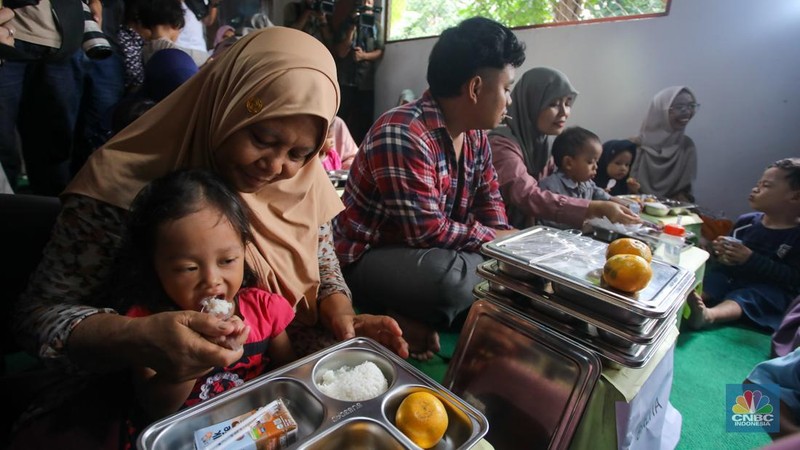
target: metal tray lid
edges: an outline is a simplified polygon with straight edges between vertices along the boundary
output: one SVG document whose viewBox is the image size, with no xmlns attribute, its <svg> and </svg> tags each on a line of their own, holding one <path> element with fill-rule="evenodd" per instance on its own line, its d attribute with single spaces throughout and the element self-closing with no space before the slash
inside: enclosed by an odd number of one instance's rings
<svg viewBox="0 0 800 450">
<path fill-rule="evenodd" d="M 486 439 L 497 448 L 517 448 L 524 443 L 525 448 L 564 449 L 568 447 L 602 369 L 601 361 L 595 353 L 545 326 L 531 320 L 513 309 L 495 302 L 479 299 L 472 306 L 442 384 L 485 414 L 491 425 Z"/>
<path fill-rule="evenodd" d="M 694 275 L 686 269 L 654 259 L 651 263 L 653 276 L 649 284 L 642 290 L 633 294 L 625 293 L 601 286 L 600 282 L 607 244 L 570 231 L 560 230 L 544 226 L 535 226 L 503 238 L 484 243 L 480 251 L 486 255 L 504 262 L 603 301 L 624 307 L 636 314 L 646 317 L 664 317 L 674 305 L 675 296 L 683 290 L 687 282 L 693 280 Z"/>
<path fill-rule="evenodd" d="M 608 332 L 616 336 L 638 344 L 650 344 L 660 333 L 669 320 L 675 318 L 669 316 L 663 319 L 650 319 L 640 330 L 633 330 L 626 325 L 618 322 L 611 318 L 586 309 L 577 304 L 572 303 L 554 294 L 543 293 L 525 281 L 514 279 L 501 273 L 497 268 L 497 262 L 492 259 L 479 265 L 477 269 L 478 275 L 492 283 L 499 283 L 527 299 L 531 303 L 540 304 L 564 313 L 582 322 Z M 682 307 L 683 302 L 677 302 L 671 313 L 676 315 L 678 307 Z"/>
<path fill-rule="evenodd" d="M 621 348 L 613 345 L 605 340 L 591 334 L 585 327 L 577 326 L 560 321 L 540 313 L 529 306 L 524 306 L 504 296 L 490 291 L 487 282 L 481 282 L 475 286 L 473 293 L 477 299 L 483 299 L 500 304 L 514 310 L 531 321 L 552 330 L 565 338 L 570 339 L 597 353 L 602 359 L 613 367 L 641 368 L 648 363 L 665 339 L 669 338 L 672 329 L 676 329 L 675 320 L 659 328 L 658 334 L 654 337 L 652 343 L 647 345 L 635 344 L 628 348 Z"/>
</svg>

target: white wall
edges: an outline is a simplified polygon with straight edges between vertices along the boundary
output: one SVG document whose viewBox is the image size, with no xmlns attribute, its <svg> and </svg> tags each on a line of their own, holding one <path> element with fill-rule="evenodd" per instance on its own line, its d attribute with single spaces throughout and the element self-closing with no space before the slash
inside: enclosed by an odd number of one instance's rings
<svg viewBox="0 0 800 450">
<path fill-rule="evenodd" d="M 797 138 L 800 125 L 800 0 L 672 0 L 670 15 L 660 18 L 522 30 L 516 35 L 527 44 L 527 60 L 517 74 L 536 66 L 552 66 L 565 72 L 580 93 L 568 125 L 580 125 L 596 132 L 604 140 L 636 136 L 652 95 L 668 85 L 687 85 L 694 91 L 701 108 L 687 128 L 698 149 L 699 175 L 694 187 L 698 203 L 715 211 L 723 210 L 731 218 L 749 210 L 747 195 L 767 164 L 782 157 L 800 156 L 800 143 Z M 435 39 L 388 44 L 378 71 L 376 90 L 376 111 L 384 111 L 393 106 L 402 88 L 411 88 L 419 95 L 426 87 L 425 75 L 427 59 Z"/>
</svg>

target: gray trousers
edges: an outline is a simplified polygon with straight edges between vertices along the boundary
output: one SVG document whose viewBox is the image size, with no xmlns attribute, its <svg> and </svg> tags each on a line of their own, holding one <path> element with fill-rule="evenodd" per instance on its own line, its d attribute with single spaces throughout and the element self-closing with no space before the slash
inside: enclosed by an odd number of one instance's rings
<svg viewBox="0 0 800 450">
<path fill-rule="evenodd" d="M 352 292 L 355 305 L 364 312 L 379 314 L 390 310 L 406 317 L 418 320 L 437 328 L 459 327 L 474 300 L 472 290 L 481 280 L 476 273 L 477 266 L 484 261 L 484 257 L 478 253 L 436 248 L 423 249 L 404 247 L 383 247 L 369 250 L 356 262 L 342 269 L 345 279 Z"/>
</svg>

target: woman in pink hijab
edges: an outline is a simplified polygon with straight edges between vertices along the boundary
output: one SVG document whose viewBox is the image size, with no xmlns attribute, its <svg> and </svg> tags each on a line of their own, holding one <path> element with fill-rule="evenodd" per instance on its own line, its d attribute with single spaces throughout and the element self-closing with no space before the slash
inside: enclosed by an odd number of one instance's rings
<svg viewBox="0 0 800 450">
<path fill-rule="evenodd" d="M 235 36 L 235 30 L 232 26 L 228 25 L 224 25 L 219 27 L 216 33 L 212 48 L 216 48 L 219 44 L 221 42 L 231 37 Z"/>
</svg>

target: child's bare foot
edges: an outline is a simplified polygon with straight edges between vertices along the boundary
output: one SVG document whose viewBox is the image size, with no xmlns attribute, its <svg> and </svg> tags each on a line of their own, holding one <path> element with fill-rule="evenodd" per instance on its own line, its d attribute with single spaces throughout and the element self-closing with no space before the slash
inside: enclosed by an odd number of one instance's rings
<svg viewBox="0 0 800 450">
<path fill-rule="evenodd" d="M 695 330 L 699 330 L 709 323 L 708 310 L 702 299 L 702 297 L 695 292 L 691 292 L 688 297 L 687 301 L 690 308 L 691 313 L 687 321 L 690 328 Z"/>
<path fill-rule="evenodd" d="M 398 323 L 403 332 L 403 337 L 408 343 L 410 356 L 415 359 L 422 361 L 427 361 L 433 358 L 440 349 L 439 334 L 432 328 L 424 323 L 393 312 L 388 312 L 388 315 L 395 319 Z"/>
</svg>

